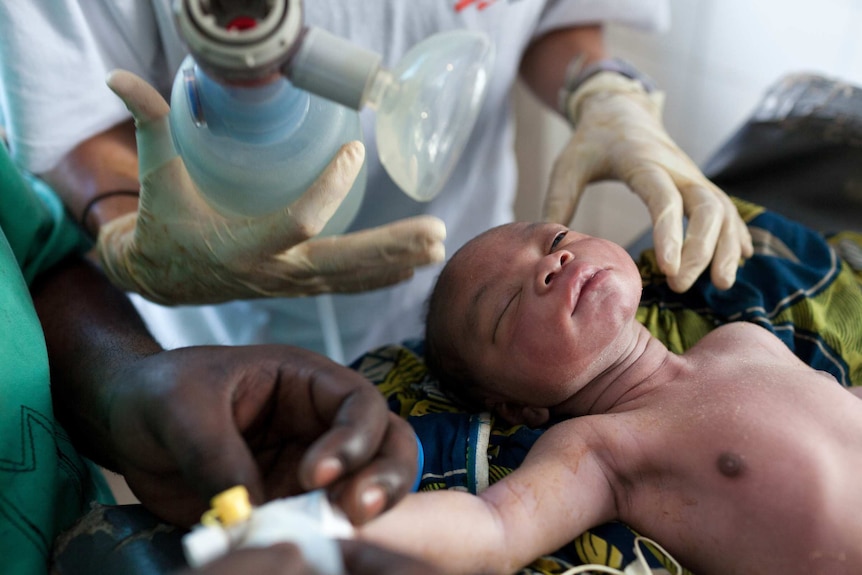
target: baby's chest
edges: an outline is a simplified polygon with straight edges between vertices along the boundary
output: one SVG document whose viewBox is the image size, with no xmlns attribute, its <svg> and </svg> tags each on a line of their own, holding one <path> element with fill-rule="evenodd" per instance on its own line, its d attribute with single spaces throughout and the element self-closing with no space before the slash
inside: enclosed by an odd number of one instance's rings
<svg viewBox="0 0 862 575">
<path fill-rule="evenodd" d="M 800 376 L 796 370 L 758 373 L 756 368 L 738 373 L 731 369 L 712 383 L 714 387 L 654 411 L 628 445 L 630 466 L 623 465 L 621 484 L 630 488 L 629 497 L 633 505 L 650 514 L 689 516 L 694 522 L 704 518 L 720 531 L 723 520 L 729 530 L 753 510 L 776 522 L 792 522 L 811 513 L 821 513 L 824 505 L 845 487 L 843 476 L 862 465 L 862 453 L 848 449 L 840 428 L 849 425 L 862 435 L 862 418 L 854 423 L 840 400 L 846 392 L 826 380 L 819 381 L 813 372 L 804 374 L 804 378 L 814 377 L 796 385 L 783 385 L 781 379 Z M 845 420 L 842 425 L 835 425 L 836 418 Z"/>
</svg>

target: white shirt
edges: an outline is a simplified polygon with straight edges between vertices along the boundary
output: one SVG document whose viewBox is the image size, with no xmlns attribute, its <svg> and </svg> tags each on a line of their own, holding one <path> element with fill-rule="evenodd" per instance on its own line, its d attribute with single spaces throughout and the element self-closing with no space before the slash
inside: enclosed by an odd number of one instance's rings
<svg viewBox="0 0 862 575">
<path fill-rule="evenodd" d="M 305 21 L 383 55 L 383 65 L 394 66 L 408 49 L 434 32 L 464 28 L 484 31 L 495 45 L 496 59 L 485 102 L 461 160 L 442 192 L 430 203 L 418 203 L 401 192 L 388 177 L 377 159 L 372 111 L 362 111 L 368 178 L 364 203 L 351 229 L 364 229 L 418 214 L 434 214 L 447 224 L 446 254 L 451 254 L 480 231 L 511 220 L 517 178 L 513 144 L 514 133 L 510 96 L 523 52 L 533 39 L 552 29 L 600 21 L 615 21 L 644 28 L 661 28 L 667 25 L 669 10 L 666 0 L 382 0 L 359 2 L 348 0 L 311 0 L 304 3 Z M 143 77 L 168 97 L 175 72 L 186 53 L 174 29 L 169 0 L 3 0 L 0 4 L 0 108 L 15 162 L 36 173 L 48 170 L 81 141 L 130 117 L 122 103 L 103 83 L 108 71 L 122 67 Z M 244 301 L 212 306 L 164 308 L 136 298 L 138 306 L 157 338 L 167 347 L 206 343 L 239 344 L 271 342 L 290 343 L 336 355 L 339 342 L 348 361 L 379 345 L 423 337 L 424 304 L 440 266 L 420 268 L 412 280 L 390 288 L 359 294 L 309 298 Z M 332 303 L 341 341 L 326 346 L 318 312 Z"/>
</svg>

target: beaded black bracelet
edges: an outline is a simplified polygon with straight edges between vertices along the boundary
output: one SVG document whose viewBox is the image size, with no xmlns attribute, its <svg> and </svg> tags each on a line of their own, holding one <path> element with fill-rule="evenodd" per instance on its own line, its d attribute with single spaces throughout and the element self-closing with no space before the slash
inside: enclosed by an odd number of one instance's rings
<svg viewBox="0 0 862 575">
<path fill-rule="evenodd" d="M 137 190 L 114 190 L 99 194 L 90 199 L 84 208 L 79 222 L 82 228 L 90 235 L 89 229 L 86 224 L 88 216 L 96 204 L 107 198 L 119 196 L 130 196 L 139 197 L 141 193 Z"/>
</svg>

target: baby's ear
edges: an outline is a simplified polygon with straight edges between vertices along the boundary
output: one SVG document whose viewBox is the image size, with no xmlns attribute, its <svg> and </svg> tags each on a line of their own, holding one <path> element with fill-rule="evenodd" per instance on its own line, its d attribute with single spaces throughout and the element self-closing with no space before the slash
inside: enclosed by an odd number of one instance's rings
<svg viewBox="0 0 862 575">
<path fill-rule="evenodd" d="M 500 402 L 493 405 L 492 410 L 500 417 L 509 424 L 514 425 L 522 424 L 531 427 L 540 427 L 549 421 L 549 410 L 546 408 L 527 406 L 522 404 L 510 402 Z"/>
</svg>

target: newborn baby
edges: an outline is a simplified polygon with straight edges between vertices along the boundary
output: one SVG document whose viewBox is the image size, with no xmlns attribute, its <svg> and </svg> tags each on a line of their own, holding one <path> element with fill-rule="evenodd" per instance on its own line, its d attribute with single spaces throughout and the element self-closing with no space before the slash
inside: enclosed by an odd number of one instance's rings
<svg viewBox="0 0 862 575">
<path fill-rule="evenodd" d="M 698 575 L 738 573 L 779 574 L 849 574 L 862 572 L 862 492 L 856 477 L 862 468 L 862 405 L 859 388 L 844 389 L 831 375 L 811 369 L 770 332 L 754 324 L 739 322 L 717 327 L 681 356 L 670 352 L 634 318 L 641 293 L 641 278 L 630 256 L 619 245 L 551 224 L 516 223 L 491 229 L 463 247 L 443 270 L 430 302 L 426 345 L 429 365 L 455 394 L 514 423 L 538 426 L 557 420 L 534 445 L 521 467 L 477 496 L 453 490 L 414 494 L 359 531 L 360 537 L 424 557 L 451 573 L 512 573 L 544 553 L 552 552 L 590 528 L 617 519 L 656 541 Z"/>
</svg>

